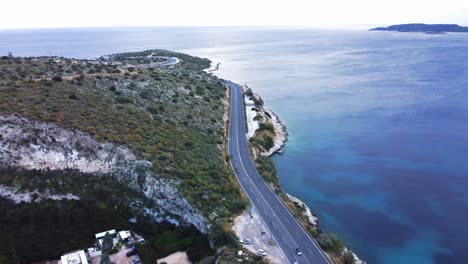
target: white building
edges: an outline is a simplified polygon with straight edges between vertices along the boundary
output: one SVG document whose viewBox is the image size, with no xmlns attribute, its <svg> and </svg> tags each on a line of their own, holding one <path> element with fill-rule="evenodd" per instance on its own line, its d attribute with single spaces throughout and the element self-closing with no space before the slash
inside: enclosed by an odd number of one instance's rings
<svg viewBox="0 0 468 264">
<path fill-rule="evenodd" d="M 118 237 L 121 241 L 126 242 L 131 242 L 129 241 L 133 240 L 130 231 L 126 230 L 125 231 L 121 231 L 118 233 Z"/>
<path fill-rule="evenodd" d="M 88 264 L 91 262 L 90 261 L 87 255 L 84 250 L 80 250 L 72 252 L 66 254 L 62 256 L 61 257 L 60 263 L 63 264 Z"/>
</svg>

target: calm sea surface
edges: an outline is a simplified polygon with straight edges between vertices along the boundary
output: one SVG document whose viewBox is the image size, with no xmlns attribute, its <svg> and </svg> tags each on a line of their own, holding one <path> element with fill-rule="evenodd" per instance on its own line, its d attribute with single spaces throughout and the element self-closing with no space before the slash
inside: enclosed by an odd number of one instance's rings
<svg viewBox="0 0 468 264">
<path fill-rule="evenodd" d="M 274 157 L 284 190 L 304 200 L 318 215 L 324 229 L 338 234 L 363 258 L 370 263 L 384 264 L 403 263 L 468 263 L 468 34 L 427 35 L 423 34 L 356 31 L 324 31 L 305 29 L 277 28 L 124 28 L 120 29 L 96 29 L 0 31 L 0 56 L 10 51 L 21 56 L 55 55 L 88 58 L 110 53 L 158 48 L 169 49 L 206 57 L 222 63 L 219 76 L 249 85 L 265 99 L 267 106 L 272 108 L 287 125 L 290 136 L 283 155 Z"/>
</svg>

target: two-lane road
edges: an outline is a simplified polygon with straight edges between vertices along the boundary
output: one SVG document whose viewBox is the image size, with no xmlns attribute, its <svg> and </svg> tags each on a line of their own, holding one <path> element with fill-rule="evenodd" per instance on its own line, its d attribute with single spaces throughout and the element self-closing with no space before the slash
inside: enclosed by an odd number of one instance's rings
<svg viewBox="0 0 468 264">
<path fill-rule="evenodd" d="M 238 180 L 253 205 L 259 213 L 263 221 L 271 233 L 276 242 L 284 252 L 289 263 L 329 264 L 329 262 L 317 244 L 308 234 L 291 213 L 277 195 L 266 183 L 258 173 L 252 160 L 249 151 L 245 125 L 243 97 L 242 91 L 239 85 L 229 81 L 225 81 L 231 90 L 231 106 L 229 128 L 229 133 L 228 152 L 232 155 L 231 164 Z M 303 256 L 296 255 L 296 248 L 298 248 L 303 252 Z"/>
</svg>

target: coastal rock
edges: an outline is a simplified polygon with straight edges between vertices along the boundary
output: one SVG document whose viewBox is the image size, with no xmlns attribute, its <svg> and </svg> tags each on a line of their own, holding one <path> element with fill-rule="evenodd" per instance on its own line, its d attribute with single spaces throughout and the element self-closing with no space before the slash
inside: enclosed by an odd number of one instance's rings
<svg viewBox="0 0 468 264">
<path fill-rule="evenodd" d="M 259 127 L 260 122 L 254 119 L 258 115 L 272 124 L 274 129 L 273 142 L 274 143 L 272 147 L 266 151 L 258 150 L 254 147 L 252 150 L 255 159 L 259 154 L 263 156 L 270 156 L 276 153 L 283 153 L 283 148 L 287 139 L 288 135 L 286 127 L 280 120 L 276 114 L 270 109 L 265 108 L 263 99 L 256 93 L 253 93 L 250 88 L 246 85 L 242 86 L 243 92 L 247 95 L 245 98 L 245 109 L 247 120 L 247 137 L 250 138 L 254 136 L 256 131 Z"/>
<path fill-rule="evenodd" d="M 303 213 L 308 219 L 309 223 L 315 228 L 317 228 L 318 224 L 318 218 L 313 214 L 308 206 L 303 202 L 299 199 L 287 193 L 286 194 L 287 196 L 290 201 L 297 204 L 305 209 Z"/>
<path fill-rule="evenodd" d="M 205 218 L 197 210 L 193 208 L 187 200 L 178 190 L 179 181 L 174 179 L 168 179 L 160 177 L 152 172 L 152 163 L 145 160 L 139 160 L 130 149 L 124 146 L 105 142 L 99 142 L 86 133 L 65 129 L 53 124 L 33 121 L 15 116 L 0 116 L 0 166 L 11 166 L 29 170 L 33 169 L 42 170 L 60 170 L 71 169 L 86 173 L 111 176 L 117 179 L 120 183 L 128 185 L 134 190 L 142 193 L 157 204 L 162 214 L 170 213 L 179 217 L 185 222 L 193 224 L 202 232 L 207 233 L 209 226 Z M 5 196 L 11 193 L 4 191 Z"/>
<path fill-rule="evenodd" d="M 367 264 L 366 262 L 360 259 L 359 258 L 353 251 L 352 254 L 354 259 L 354 263 L 357 264 Z M 344 254 L 350 250 L 346 247 L 345 247 L 343 251 L 343 255 Z"/>
<path fill-rule="evenodd" d="M 268 113 L 271 117 L 270 121 L 273 125 L 275 132 L 274 142 L 274 146 L 267 151 L 266 152 L 262 152 L 261 155 L 266 156 L 270 156 L 275 153 L 281 153 L 283 152 L 283 148 L 287 140 L 287 136 L 288 136 L 286 128 L 275 113 L 269 109 L 264 109 L 265 113 Z"/>
</svg>

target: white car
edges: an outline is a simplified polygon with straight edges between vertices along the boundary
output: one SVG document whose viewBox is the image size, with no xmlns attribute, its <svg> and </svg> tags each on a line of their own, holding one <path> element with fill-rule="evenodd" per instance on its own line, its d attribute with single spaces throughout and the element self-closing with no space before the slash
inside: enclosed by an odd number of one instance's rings
<svg viewBox="0 0 468 264">
<path fill-rule="evenodd" d="M 242 244 L 250 244 L 251 243 L 250 239 L 246 238 L 247 239 L 241 239 L 238 241 Z"/>
<path fill-rule="evenodd" d="M 261 249 L 260 249 L 257 251 L 259 255 L 264 256 L 268 255 L 267 254 L 265 250 Z"/>
<path fill-rule="evenodd" d="M 299 257 L 300 256 L 303 254 L 301 250 L 298 248 L 296 248 L 296 253 Z"/>
</svg>

